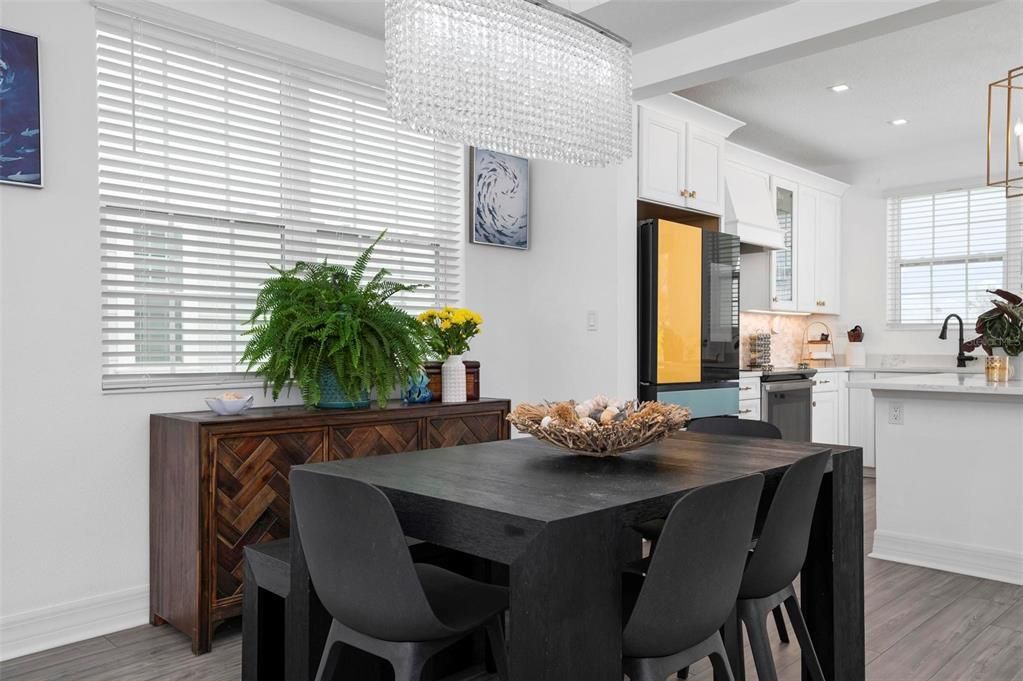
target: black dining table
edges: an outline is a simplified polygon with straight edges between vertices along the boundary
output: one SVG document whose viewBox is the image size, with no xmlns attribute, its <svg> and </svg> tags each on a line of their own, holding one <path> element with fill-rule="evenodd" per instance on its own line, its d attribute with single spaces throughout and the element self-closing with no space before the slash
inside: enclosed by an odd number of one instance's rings
<svg viewBox="0 0 1023 681">
<path fill-rule="evenodd" d="M 573 455 L 528 438 L 300 466 L 303 470 L 364 481 L 379 487 L 389 498 L 407 536 L 507 565 L 510 585 L 509 674 L 513 681 L 622 681 L 621 572 L 627 562 L 639 556 L 640 539 L 630 526 L 666 515 L 676 500 L 688 490 L 758 472 L 767 477 L 761 515 L 787 466 L 805 456 L 829 449 L 832 455 L 815 510 L 808 553 L 800 578 L 802 608 L 826 678 L 833 681 L 863 681 L 865 672 L 863 578 L 862 450 L 853 447 L 681 432 L 665 440 L 617 457 L 597 458 Z M 314 677 L 330 620 L 316 596 L 303 556 L 298 524 L 291 518 L 291 589 L 287 604 L 287 679 L 294 681 Z M 742 640 L 734 614 L 723 630 L 736 681 L 745 679 Z"/>
</svg>

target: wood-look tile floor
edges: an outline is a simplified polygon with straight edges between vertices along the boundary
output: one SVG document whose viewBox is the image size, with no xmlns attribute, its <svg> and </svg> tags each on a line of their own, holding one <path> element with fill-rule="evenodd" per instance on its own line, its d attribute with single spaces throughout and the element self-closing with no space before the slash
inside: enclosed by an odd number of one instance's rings
<svg viewBox="0 0 1023 681">
<path fill-rule="evenodd" d="M 866 676 L 869 681 L 1023 681 L 1023 587 L 865 558 Z M 218 631 L 211 654 L 192 657 L 187 639 L 169 627 L 143 626 L 0 663 L 0 678 L 4 681 L 234 681 L 240 678 L 240 624 L 230 623 Z M 800 677 L 799 651 L 797 643 L 783 645 L 775 639 L 773 648 L 780 681 L 797 681 Z M 875 521 L 873 480 L 865 480 L 865 552 L 869 552 Z M 712 677 L 709 663 L 703 662 L 690 670 L 693 681 L 709 681 Z M 496 677 L 479 673 L 462 676 L 458 681 L 496 681 Z M 747 679 L 757 679 L 747 651 Z"/>
</svg>

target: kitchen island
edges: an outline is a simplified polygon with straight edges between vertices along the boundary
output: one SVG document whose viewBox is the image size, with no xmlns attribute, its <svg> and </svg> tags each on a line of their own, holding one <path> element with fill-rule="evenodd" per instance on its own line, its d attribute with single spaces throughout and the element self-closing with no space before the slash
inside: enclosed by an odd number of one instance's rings
<svg viewBox="0 0 1023 681">
<path fill-rule="evenodd" d="M 878 378 L 851 383 L 851 387 L 869 388 L 875 397 L 876 497 L 877 523 L 871 557 L 966 574 L 1016 584 L 1023 584 L 1023 379 L 997 383 L 988 382 L 983 375 L 945 373 Z"/>
</svg>

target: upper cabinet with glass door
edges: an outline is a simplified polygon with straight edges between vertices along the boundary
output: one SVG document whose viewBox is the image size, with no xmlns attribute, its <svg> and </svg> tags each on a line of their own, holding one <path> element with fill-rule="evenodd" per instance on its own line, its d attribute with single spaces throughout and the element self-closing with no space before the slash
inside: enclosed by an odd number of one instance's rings
<svg viewBox="0 0 1023 681">
<path fill-rule="evenodd" d="M 798 307 L 796 272 L 799 265 L 795 245 L 795 232 L 796 226 L 798 186 L 794 183 L 778 177 L 773 177 L 771 183 L 778 224 L 784 235 L 784 248 L 771 252 L 770 274 L 771 310 L 796 311 Z"/>
</svg>

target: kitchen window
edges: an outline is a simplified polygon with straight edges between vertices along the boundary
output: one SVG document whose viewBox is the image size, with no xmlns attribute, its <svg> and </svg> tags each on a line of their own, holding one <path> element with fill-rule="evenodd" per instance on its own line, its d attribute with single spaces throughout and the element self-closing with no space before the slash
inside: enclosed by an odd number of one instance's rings
<svg viewBox="0 0 1023 681">
<path fill-rule="evenodd" d="M 983 187 L 930 194 L 919 194 L 891 197 L 887 203 L 888 249 L 888 324 L 896 328 L 940 324 L 949 313 L 958 313 L 969 323 L 990 306 L 991 295 L 985 289 L 1020 286 L 1020 225 L 1019 207 L 1010 206 L 1003 189 Z"/>
<path fill-rule="evenodd" d="M 463 213 L 463 147 L 399 128 L 388 116 L 384 88 L 371 76 L 351 77 L 344 65 L 260 41 L 224 39 L 227 30 L 198 31 L 99 8 L 97 15 L 99 166 L 102 284 L 102 383 L 105 390 L 239 383 L 245 369 L 237 363 L 246 343 L 245 328 L 259 287 L 274 267 L 289 267 L 304 259 L 349 263 L 385 228 L 388 235 L 376 250 L 375 265 L 387 267 L 397 280 L 426 286 L 394 300 L 410 312 L 457 302 L 460 298 Z"/>
</svg>

